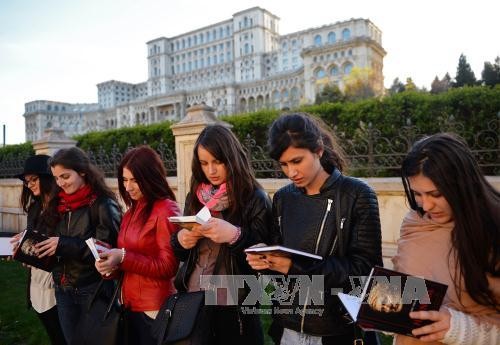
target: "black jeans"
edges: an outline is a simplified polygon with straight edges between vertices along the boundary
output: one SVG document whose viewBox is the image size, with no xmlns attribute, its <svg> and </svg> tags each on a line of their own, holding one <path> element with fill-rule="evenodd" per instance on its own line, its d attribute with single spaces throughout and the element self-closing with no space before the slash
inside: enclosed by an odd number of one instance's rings
<svg viewBox="0 0 500 345">
<path fill-rule="evenodd" d="M 147 345 L 157 345 L 157 339 L 153 338 L 151 334 L 151 327 L 154 321 L 143 312 L 137 312 L 127 311 L 125 315 L 127 328 L 128 332 L 127 337 L 128 335 L 128 344 Z"/>
<path fill-rule="evenodd" d="M 42 323 L 50 339 L 52 345 L 67 345 L 63 334 L 58 315 L 57 306 L 54 307 L 42 313 L 35 312 Z"/>
</svg>

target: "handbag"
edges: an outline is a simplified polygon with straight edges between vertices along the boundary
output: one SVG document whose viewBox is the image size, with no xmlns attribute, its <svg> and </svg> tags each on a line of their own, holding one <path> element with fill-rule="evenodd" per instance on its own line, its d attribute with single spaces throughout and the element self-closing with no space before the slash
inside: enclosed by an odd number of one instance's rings
<svg viewBox="0 0 500 345">
<path fill-rule="evenodd" d="M 204 304 L 205 291 L 198 291 L 194 292 L 182 292 L 176 293 L 168 297 L 161 307 L 151 329 L 151 333 L 158 341 L 157 345 L 162 345 L 168 343 L 177 341 L 188 338 L 191 334 L 195 326 L 198 315 Z"/>
<path fill-rule="evenodd" d="M 71 345 L 99 345 L 104 344 L 108 345 L 121 344 L 123 339 L 122 338 L 123 307 L 118 304 L 118 294 L 123 279 L 123 275 L 118 281 L 112 295 L 111 299 L 109 299 L 109 294 L 102 290 L 106 287 L 103 278 L 99 283 L 94 293 L 90 298 L 85 308 L 75 329 Z"/>
</svg>

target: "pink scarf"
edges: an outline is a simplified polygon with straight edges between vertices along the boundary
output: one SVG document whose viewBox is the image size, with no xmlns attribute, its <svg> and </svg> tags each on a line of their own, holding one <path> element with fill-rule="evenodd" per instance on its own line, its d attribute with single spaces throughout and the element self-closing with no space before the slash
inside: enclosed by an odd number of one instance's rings
<svg viewBox="0 0 500 345">
<path fill-rule="evenodd" d="M 227 194 L 226 183 L 222 183 L 218 189 L 210 184 L 201 183 L 197 189 L 196 194 L 200 203 L 208 207 L 210 211 L 218 213 L 228 208 L 229 206 L 229 202 Z"/>
</svg>

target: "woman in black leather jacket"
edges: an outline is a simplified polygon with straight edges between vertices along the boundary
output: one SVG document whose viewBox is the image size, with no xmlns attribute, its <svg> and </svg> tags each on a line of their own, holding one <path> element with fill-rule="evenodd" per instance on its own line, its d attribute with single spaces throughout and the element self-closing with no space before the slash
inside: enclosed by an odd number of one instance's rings
<svg viewBox="0 0 500 345">
<path fill-rule="evenodd" d="M 270 199 L 255 179 L 246 154 L 238 140 L 230 130 L 220 125 L 213 125 L 205 128 L 196 141 L 193 154 L 191 188 L 186 200 L 184 215 L 194 215 L 204 206 L 209 207 L 212 217 L 206 225 L 196 227 L 191 230 L 181 229 L 176 236 L 171 236 L 171 242 L 175 255 L 183 263 L 177 275 L 175 285 L 179 291 L 191 291 L 207 290 L 207 286 L 200 282 L 200 276 L 217 276 L 224 275 L 230 278 L 235 275 L 254 274 L 245 259 L 244 249 L 254 244 L 267 240 L 268 228 L 272 221 L 272 211 Z M 248 292 L 240 288 L 237 296 L 230 296 L 230 290 L 217 289 L 217 305 L 205 306 L 200 314 L 194 331 L 186 344 L 221 344 L 256 345 L 263 344 L 263 333 L 258 315 L 245 314 L 240 307 Z"/>
<path fill-rule="evenodd" d="M 121 213 L 114 194 L 105 184 L 104 177 L 101 171 L 91 163 L 87 155 L 79 148 L 74 147 L 59 150 L 49 161 L 52 173 L 60 189 L 57 195 L 50 201 L 49 208 L 58 212 L 61 219 L 55 228 L 54 234 L 48 239 L 38 244 L 39 258 L 48 255 L 55 255 L 60 259 L 53 271 L 53 276 L 56 287 L 56 297 L 60 322 L 66 341 L 70 344 L 88 298 L 93 294 L 101 278 L 94 265 L 95 260 L 85 242 L 88 238 L 92 237 L 105 242 L 115 247 L 121 218 Z M 113 288 L 110 280 L 106 285 L 107 290 Z"/>
<path fill-rule="evenodd" d="M 269 255 L 248 255 L 247 261 L 255 270 L 269 270 L 283 274 L 292 283 L 283 290 L 288 294 L 275 294 L 272 301 L 281 300 L 280 305 L 275 305 L 270 333 L 277 344 L 294 344 L 306 342 L 310 344 L 353 344 L 354 328 L 345 318 L 335 293 L 339 291 L 350 292 L 352 288 L 350 282 L 351 277 L 367 276 L 374 265 L 382 265 L 380 220 L 376 194 L 368 185 L 360 180 L 342 175 L 345 164 L 340 151 L 332 137 L 318 121 L 305 114 L 292 114 L 282 116 L 273 123 L 269 132 L 270 156 L 280 162 L 283 171 L 292 183 L 280 189 L 273 197 L 274 243 L 322 256 L 322 260 L 291 258 Z M 311 284 L 298 284 L 306 278 L 310 279 Z"/>
</svg>

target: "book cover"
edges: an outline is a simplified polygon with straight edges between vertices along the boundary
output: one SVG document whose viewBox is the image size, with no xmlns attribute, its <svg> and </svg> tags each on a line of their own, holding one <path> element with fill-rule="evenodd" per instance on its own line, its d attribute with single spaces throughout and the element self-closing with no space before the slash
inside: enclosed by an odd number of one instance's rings
<svg viewBox="0 0 500 345">
<path fill-rule="evenodd" d="M 168 218 L 170 222 L 179 225 L 180 228 L 184 228 L 190 230 L 196 225 L 202 225 L 207 223 L 211 216 L 209 209 L 205 205 L 195 216 L 173 216 Z"/>
<path fill-rule="evenodd" d="M 418 311 L 439 310 L 448 287 L 444 284 L 426 279 L 379 267 L 374 267 L 364 285 L 363 292 L 360 297 L 339 293 L 339 297 L 352 318 L 363 329 L 389 332 L 412 336 L 411 331 L 416 328 L 432 323 L 432 321 L 411 319 L 408 314 L 412 311 Z"/>
<path fill-rule="evenodd" d="M 46 271 L 51 272 L 55 265 L 57 261 L 55 256 L 48 256 L 41 258 L 38 257 L 36 252 L 35 245 L 49 238 L 48 236 L 35 230 L 25 230 L 23 235 L 20 240 L 19 245 L 14 254 L 13 258 L 18 261 L 22 262 L 26 264 Z"/>
<path fill-rule="evenodd" d="M 258 246 L 253 246 L 245 249 L 245 252 L 251 254 L 258 254 L 265 255 L 269 254 L 271 255 L 292 257 L 293 256 L 298 256 L 305 257 L 317 260 L 322 260 L 321 256 L 290 248 L 279 245 L 265 246 L 256 245 Z"/>
</svg>

